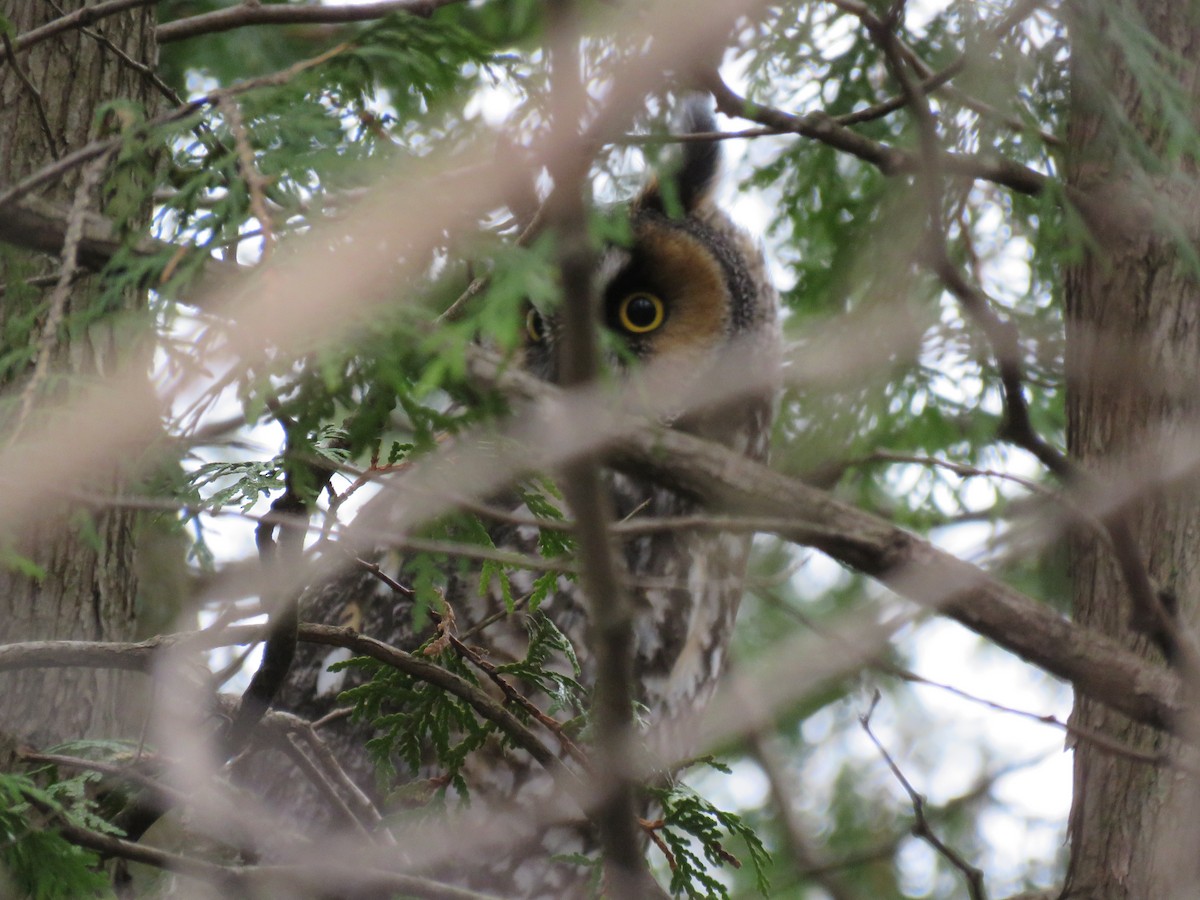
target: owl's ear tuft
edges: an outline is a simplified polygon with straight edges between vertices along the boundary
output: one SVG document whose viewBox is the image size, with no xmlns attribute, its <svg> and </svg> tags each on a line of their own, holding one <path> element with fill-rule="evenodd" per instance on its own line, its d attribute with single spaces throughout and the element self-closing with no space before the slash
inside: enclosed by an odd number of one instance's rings
<svg viewBox="0 0 1200 900">
<path fill-rule="evenodd" d="M 677 177 L 677 182 L 684 209 L 690 212 L 709 199 L 716 184 L 721 162 L 721 142 L 714 140 L 683 142 L 683 162 Z M 714 133 L 718 130 L 710 98 L 706 95 L 692 95 L 683 105 L 680 116 L 680 132 L 689 135 Z"/>
<path fill-rule="evenodd" d="M 672 180 L 676 198 L 684 213 L 688 215 L 709 200 L 717 181 L 721 159 L 720 142 L 713 140 L 683 141 L 681 157 Z M 693 95 L 684 100 L 678 116 L 677 132 L 684 135 L 707 134 L 718 130 L 710 98 L 706 95 Z M 669 213 L 669 206 L 664 197 L 664 187 L 656 177 L 651 181 L 638 199 L 638 206 Z"/>
</svg>

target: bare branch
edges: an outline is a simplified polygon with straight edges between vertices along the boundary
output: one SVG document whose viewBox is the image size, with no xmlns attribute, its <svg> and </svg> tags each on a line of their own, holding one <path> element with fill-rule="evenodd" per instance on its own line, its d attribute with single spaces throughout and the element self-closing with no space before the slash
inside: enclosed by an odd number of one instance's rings
<svg viewBox="0 0 1200 900">
<path fill-rule="evenodd" d="M 902 667 L 883 660 L 873 662 L 870 667 L 880 673 L 914 685 L 933 688 L 945 692 L 965 701 L 998 712 L 1016 716 L 1061 730 L 1068 736 L 1068 743 L 1073 740 L 1085 741 L 1113 755 L 1160 767 L 1176 767 L 1189 771 L 1193 768 L 1174 758 L 1170 751 L 1144 752 L 1107 736 L 1097 731 L 1059 720 L 1056 716 L 1020 709 L 975 695 L 953 685 L 934 681 Z M 839 634 L 818 624 L 794 606 L 770 591 L 756 592 L 759 597 L 815 633 L 840 646 L 844 646 Z M 754 735 L 751 740 L 758 740 L 760 736 Z"/>
<path fill-rule="evenodd" d="M 244 2 L 239 5 L 165 23 L 157 28 L 156 37 L 159 45 L 254 25 L 339 24 L 376 20 L 397 12 L 404 12 L 427 19 L 439 8 L 463 1 L 461 0 L 376 0 L 376 2 L 357 3 L 337 6 L 316 4 L 262 5 L 256 2 Z"/>
<path fill-rule="evenodd" d="M 351 867 L 324 861 L 319 864 L 296 864 L 273 866 L 225 866 L 99 833 L 59 817 L 55 827 L 67 841 L 109 856 L 130 860 L 206 881 L 233 893 L 242 893 L 248 889 L 293 891 L 302 888 L 306 891 L 319 888 L 329 891 L 344 891 L 349 887 L 357 890 L 396 893 L 433 900 L 496 900 L 489 895 L 441 884 L 424 878 L 362 866 Z"/>
<path fill-rule="evenodd" d="M 1182 709 L 1177 698 L 1179 682 L 1170 672 L 1149 664 L 1107 637 L 1073 624 L 1059 614 L 995 580 L 976 567 L 879 518 L 840 501 L 823 492 L 690 435 L 624 419 L 618 424 L 610 418 L 604 424 L 610 432 L 610 458 L 615 465 L 703 500 L 707 506 L 746 515 L 790 520 L 789 526 L 774 532 L 784 539 L 818 548 L 843 564 L 879 580 L 916 603 L 936 610 L 1057 676 L 1073 682 L 1077 690 L 1140 721 L 1169 729 Z M 481 355 L 474 360 L 472 370 L 479 378 L 522 396 L 545 399 L 556 395 L 554 389 L 520 372 L 504 371 Z M 598 419 L 597 407 L 583 408 L 582 417 Z"/>
<path fill-rule="evenodd" d="M 101 760 L 94 760 L 62 754 L 45 753 L 24 747 L 17 747 L 16 756 L 24 761 L 95 772 L 113 777 L 149 790 L 174 804 L 180 804 L 186 801 L 186 797 L 165 783 L 154 778 L 142 771 L 135 765 L 114 763 Z"/>
<path fill-rule="evenodd" d="M 880 694 L 876 691 L 869 711 L 859 718 L 860 724 L 910 798 L 915 818 L 911 833 L 927 842 L 941 856 L 962 873 L 967 882 L 969 894 L 972 900 L 986 900 L 982 871 L 969 863 L 956 851 L 939 839 L 933 831 L 925 815 L 925 801 L 923 796 L 916 791 L 871 729 L 870 718 L 880 698 Z"/>
<path fill-rule="evenodd" d="M 633 619 L 631 603 L 618 574 L 619 565 L 607 528 L 612 519 L 611 498 L 601 482 L 598 457 L 585 454 L 562 468 L 562 493 L 579 524 L 576 533 L 589 618 L 589 641 L 596 668 L 592 705 L 596 770 L 600 777 L 599 802 L 592 820 L 603 851 L 607 888 L 617 896 L 648 896 L 655 887 L 639 840 L 635 801 L 636 776 L 633 770 Z M 587 177 L 590 155 L 580 143 L 578 110 L 584 109 L 585 87 L 580 78 L 579 19 L 572 0 L 554 0 L 549 9 L 551 20 L 552 99 L 559 147 L 579 149 L 561 154 L 551 172 L 556 188 L 547 205 L 547 218 L 557 231 L 558 262 L 563 296 L 563 333 L 556 357 L 562 383 L 568 387 L 586 384 L 598 371 L 598 340 L 595 321 L 598 304 L 593 281 L 594 260 L 583 197 L 583 181 Z"/>
<path fill-rule="evenodd" d="M 139 7 L 153 4 L 158 0 L 108 0 L 94 5 L 82 7 L 75 12 L 61 17 L 17 37 L 13 44 L 16 53 L 20 53 L 41 42 L 82 25 L 87 25 L 106 17 Z M 0 64 L 10 57 L 10 50 L 6 47 L 0 54 Z"/>
<path fill-rule="evenodd" d="M 999 111 L 950 85 L 951 80 L 965 70 L 973 60 L 988 54 L 991 48 L 1045 4 L 1045 0 L 1023 0 L 1014 5 L 974 46 L 934 73 L 907 44 L 901 42 L 900 46 L 905 57 L 913 64 L 921 78 L 920 89 L 925 94 L 941 91 L 981 115 L 1002 122 L 1014 131 L 1026 132 L 1031 130 L 1027 123 Z M 903 108 L 909 103 L 907 95 L 901 94 L 864 109 L 837 117 L 837 123 L 847 126 L 877 119 Z M 845 12 L 858 18 L 869 27 L 880 22 L 867 4 L 832 2 Z M 1035 132 L 1040 139 L 1053 146 L 1060 146 L 1064 143 L 1058 136 L 1040 130 Z"/>
<path fill-rule="evenodd" d="M 749 101 L 732 91 L 714 72 L 705 83 L 717 100 L 718 109 L 727 115 L 755 121 L 784 133 L 794 133 L 820 142 L 874 165 L 885 175 L 912 174 L 921 163 L 913 154 L 863 136 L 824 113 L 811 113 L 802 117 Z M 1032 169 L 995 155 L 951 153 L 943 155 L 942 164 L 948 173 L 993 182 L 1023 194 L 1036 195 L 1042 193 L 1050 182 L 1048 177 Z"/>
</svg>

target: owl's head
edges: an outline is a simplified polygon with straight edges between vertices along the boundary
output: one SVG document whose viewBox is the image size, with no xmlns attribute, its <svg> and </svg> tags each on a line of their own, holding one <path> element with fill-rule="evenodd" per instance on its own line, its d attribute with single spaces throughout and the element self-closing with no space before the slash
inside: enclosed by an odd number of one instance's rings
<svg viewBox="0 0 1200 900">
<path fill-rule="evenodd" d="M 712 199 L 721 163 L 721 143 L 711 140 L 684 141 L 678 171 L 665 179 L 653 178 L 628 207 L 630 243 L 604 247 L 597 268 L 600 321 L 619 345 L 612 361 L 620 367 L 632 360 L 672 364 L 694 373 L 726 346 L 761 342 L 764 366 L 773 365 L 777 328 L 777 296 L 768 278 L 761 251 L 747 234 Z M 558 325 L 554 317 L 531 308 L 527 311 L 525 359 L 528 370 L 547 380 L 555 381 Z M 717 130 L 708 101 L 696 97 L 683 108 L 683 132 L 703 135 Z"/>
</svg>

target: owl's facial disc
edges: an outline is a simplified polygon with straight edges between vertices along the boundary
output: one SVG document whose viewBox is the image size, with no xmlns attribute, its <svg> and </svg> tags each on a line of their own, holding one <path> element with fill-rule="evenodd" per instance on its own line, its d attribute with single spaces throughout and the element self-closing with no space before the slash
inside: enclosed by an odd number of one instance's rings
<svg viewBox="0 0 1200 900">
<path fill-rule="evenodd" d="M 620 370 L 633 359 L 655 364 L 660 374 L 668 369 L 695 373 L 730 339 L 732 331 L 732 296 L 725 269 L 713 250 L 694 232 L 679 222 L 657 214 L 645 214 L 635 223 L 633 244 L 629 247 L 610 247 L 602 254 L 595 274 L 601 299 L 600 319 L 609 332 L 610 363 Z M 525 367 L 546 380 L 556 381 L 557 365 L 555 359 L 557 331 L 554 320 L 531 308 L 526 315 Z"/>
<path fill-rule="evenodd" d="M 625 263 L 606 286 L 603 297 L 605 324 L 637 357 L 658 362 L 676 359 L 693 363 L 715 351 L 725 341 L 728 330 L 730 297 L 721 265 L 698 239 L 667 221 L 642 222 L 635 232 L 635 241 Z"/>
</svg>

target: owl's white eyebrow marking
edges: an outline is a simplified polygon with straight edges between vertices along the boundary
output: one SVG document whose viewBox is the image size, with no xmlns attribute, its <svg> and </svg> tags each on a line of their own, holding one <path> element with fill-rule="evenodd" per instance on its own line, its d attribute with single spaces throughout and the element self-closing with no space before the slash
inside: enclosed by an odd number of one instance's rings
<svg viewBox="0 0 1200 900">
<path fill-rule="evenodd" d="M 631 260 L 631 255 L 628 249 L 621 247 L 609 247 L 604 252 L 597 266 L 597 284 L 601 292 Z"/>
</svg>

